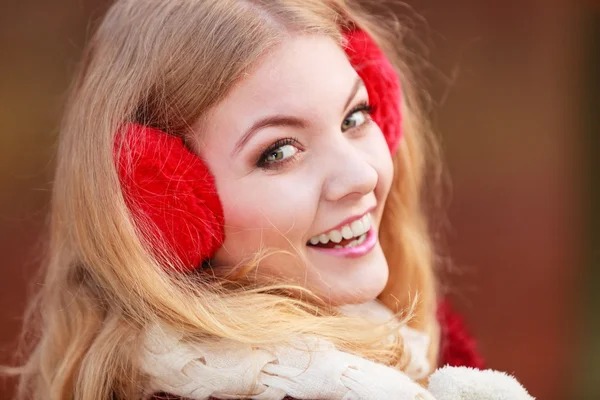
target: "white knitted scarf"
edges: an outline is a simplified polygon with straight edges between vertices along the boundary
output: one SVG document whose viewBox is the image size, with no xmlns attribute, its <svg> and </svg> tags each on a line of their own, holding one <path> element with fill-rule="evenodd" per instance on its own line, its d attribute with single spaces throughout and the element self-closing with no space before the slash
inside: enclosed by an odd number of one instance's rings
<svg viewBox="0 0 600 400">
<path fill-rule="evenodd" d="M 259 347 L 224 341 L 202 344 L 184 341 L 181 335 L 164 327 L 155 326 L 147 331 L 141 360 L 142 370 L 150 379 L 149 393 L 164 392 L 194 400 L 247 398 L 261 400 L 280 400 L 287 396 L 301 400 L 426 400 L 434 398 L 425 389 L 414 381 L 427 375 L 431 370 L 426 356 L 429 343 L 429 336 L 408 327 L 403 327 L 401 332 L 412 357 L 405 373 L 394 369 L 336 349 L 332 343 L 310 336 L 299 337 L 291 346 L 269 346 Z M 347 310 L 350 315 L 357 310 Z M 364 306 L 358 313 L 364 313 Z"/>
</svg>

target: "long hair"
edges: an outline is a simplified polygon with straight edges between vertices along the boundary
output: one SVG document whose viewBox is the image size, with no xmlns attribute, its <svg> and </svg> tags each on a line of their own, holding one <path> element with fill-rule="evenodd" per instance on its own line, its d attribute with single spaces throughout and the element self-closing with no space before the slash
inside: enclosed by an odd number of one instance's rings
<svg viewBox="0 0 600 400">
<path fill-rule="evenodd" d="M 374 327 L 372 321 L 342 315 L 305 299 L 286 295 L 286 287 L 250 287 L 222 282 L 201 272 L 187 275 L 173 273 L 149 248 L 140 225 L 135 223 L 123 197 L 114 158 L 115 134 L 126 120 L 154 126 L 176 135 L 187 135 L 190 124 L 227 95 L 229 89 L 251 69 L 265 52 L 285 39 L 290 32 L 328 35 L 341 44 L 344 23 L 356 23 L 374 38 L 398 70 L 403 88 L 404 141 L 394 158 L 395 176 L 385 208 L 380 237 L 390 270 L 390 281 L 379 299 L 396 313 L 412 310 L 410 324 L 433 335 L 430 356 L 435 365 L 437 347 L 432 246 L 422 202 L 423 178 L 432 143 L 407 66 L 403 61 L 396 25 L 376 20 L 355 4 L 342 0 L 120 0 L 113 5 L 90 41 L 73 87 L 61 128 L 49 226 L 48 256 L 43 286 L 29 308 L 25 338 L 30 348 L 20 369 L 19 398 L 89 400 L 139 397 L 145 382 L 137 364 L 140 334 L 151 323 L 166 324 L 196 340 L 228 339 L 239 342 L 257 344 L 285 343 L 292 335 L 309 333 L 330 340 L 340 349 L 402 369 L 407 359 L 398 330 L 399 319 Z M 391 332 L 398 337 L 395 341 L 387 340 Z"/>
</svg>

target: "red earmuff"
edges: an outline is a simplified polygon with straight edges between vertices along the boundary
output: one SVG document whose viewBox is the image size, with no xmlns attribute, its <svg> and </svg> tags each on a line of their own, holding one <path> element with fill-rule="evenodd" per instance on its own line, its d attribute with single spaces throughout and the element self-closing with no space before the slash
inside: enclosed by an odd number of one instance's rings
<svg viewBox="0 0 600 400">
<path fill-rule="evenodd" d="M 346 53 L 352 65 L 365 84 L 369 97 L 370 104 L 374 106 L 373 119 L 378 125 L 383 133 L 391 153 L 395 154 L 402 136 L 401 92 L 400 84 L 396 70 L 381 50 L 367 33 L 361 30 L 353 30 L 345 34 L 347 42 L 345 48 Z"/>
<path fill-rule="evenodd" d="M 199 157 L 188 150 L 182 139 L 159 130 L 135 124 L 128 124 L 118 136 L 120 143 L 117 162 L 119 176 L 126 202 L 138 225 L 149 222 L 153 239 L 166 246 L 185 270 L 193 270 L 199 267 L 203 261 L 213 256 L 224 242 L 224 220 L 222 208 L 211 173 Z M 401 96 L 399 81 L 395 69 L 376 44 L 364 31 L 354 30 L 346 33 L 347 42 L 345 49 L 351 63 L 364 82 L 374 109 L 372 117 L 383 132 L 391 153 L 395 153 L 402 135 L 400 106 Z"/>
<path fill-rule="evenodd" d="M 119 152 L 118 173 L 127 205 L 131 211 L 137 224 L 150 223 L 152 239 L 176 257 L 184 268 L 192 270 L 198 267 L 205 258 L 212 256 L 224 241 L 223 222 L 223 213 L 212 175 L 203 161 L 186 148 L 182 139 L 159 130 L 136 124 L 129 124 L 119 135 L 125 140 Z"/>
</svg>

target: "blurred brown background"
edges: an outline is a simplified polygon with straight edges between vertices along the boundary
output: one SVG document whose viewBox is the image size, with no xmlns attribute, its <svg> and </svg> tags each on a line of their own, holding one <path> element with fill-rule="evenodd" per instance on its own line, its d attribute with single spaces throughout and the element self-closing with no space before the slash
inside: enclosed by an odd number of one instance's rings
<svg viewBox="0 0 600 400">
<path fill-rule="evenodd" d="M 478 338 L 489 367 L 514 373 L 538 400 L 600 399 L 600 289 L 600 221 L 599 202 L 600 142 L 598 138 L 600 95 L 600 1 L 552 0 L 410 0 L 406 2 L 427 20 L 429 31 L 426 41 L 431 60 L 441 73 L 453 79 L 451 84 L 433 78 L 428 88 L 439 105 L 435 125 L 441 134 L 454 189 L 450 212 L 451 230 L 448 240 L 452 258 L 457 269 L 448 284 L 450 294 Z M 26 0 L 1 0 L 0 7 L 0 247 L 4 255 L 0 267 L 0 362 L 9 362 L 19 330 L 28 287 L 37 268 L 41 230 L 47 213 L 57 128 L 69 82 L 90 28 L 111 2 L 107 0 L 56 0 L 49 2 Z M 11 383 L 1 381 L 0 399 L 10 399 Z"/>
</svg>

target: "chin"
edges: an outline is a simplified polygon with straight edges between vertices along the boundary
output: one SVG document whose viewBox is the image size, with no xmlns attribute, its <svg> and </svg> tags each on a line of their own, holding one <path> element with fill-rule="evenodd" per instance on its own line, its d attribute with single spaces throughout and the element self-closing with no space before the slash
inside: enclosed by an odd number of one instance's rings
<svg viewBox="0 0 600 400">
<path fill-rule="evenodd" d="M 312 290 L 328 303 L 334 306 L 340 306 L 348 304 L 358 304 L 367 302 L 376 299 L 384 289 L 388 281 L 389 271 L 386 259 L 380 246 L 377 246 L 369 257 L 365 257 L 364 260 L 357 259 L 347 263 L 342 260 L 336 263 L 335 267 L 331 270 L 327 271 L 327 278 L 324 270 L 329 268 L 316 268 L 321 272 L 316 278 L 320 278 Z"/>
</svg>

